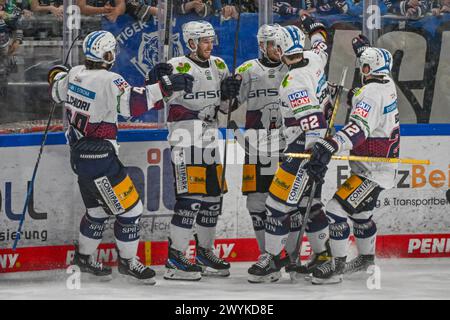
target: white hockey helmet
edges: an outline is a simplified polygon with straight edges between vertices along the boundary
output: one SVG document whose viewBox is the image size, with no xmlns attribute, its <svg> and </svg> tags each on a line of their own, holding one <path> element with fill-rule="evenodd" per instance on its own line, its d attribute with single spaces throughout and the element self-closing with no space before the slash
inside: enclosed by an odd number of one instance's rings
<svg viewBox="0 0 450 320">
<path fill-rule="evenodd" d="M 94 31 L 87 35 L 83 43 L 83 51 L 85 55 L 86 59 L 95 62 L 102 62 L 111 65 L 114 63 L 116 56 L 117 42 L 113 34 L 107 31 Z M 109 52 L 113 53 L 112 54 L 112 60 L 107 60 L 105 54 Z"/>
<path fill-rule="evenodd" d="M 361 55 L 359 59 L 360 65 L 360 71 L 362 75 L 366 76 L 370 75 L 381 76 L 388 75 L 392 68 L 392 57 L 391 53 L 387 50 L 379 48 L 370 47 L 365 49 Z M 368 66 L 369 70 L 365 73 L 363 70 L 364 66 Z"/>
<path fill-rule="evenodd" d="M 216 36 L 215 31 L 213 27 L 209 22 L 205 21 L 193 21 L 186 23 L 182 26 L 183 34 L 183 39 L 187 47 L 192 51 L 196 51 L 198 43 L 201 38 L 210 37 L 216 42 Z M 194 49 L 189 46 L 189 40 L 193 39 L 195 45 Z"/>
<path fill-rule="evenodd" d="M 287 56 L 304 52 L 305 40 L 305 34 L 296 26 L 291 25 L 289 26 L 281 27 L 278 29 L 277 36 L 276 44 L 281 48 L 281 56 Z"/>
<path fill-rule="evenodd" d="M 262 49 L 260 46 L 260 50 L 261 50 L 263 54 L 267 54 L 267 42 L 272 41 L 276 44 L 277 37 L 277 33 L 281 26 L 277 24 L 263 24 L 258 30 L 257 37 L 258 43 L 263 43 Z"/>
</svg>

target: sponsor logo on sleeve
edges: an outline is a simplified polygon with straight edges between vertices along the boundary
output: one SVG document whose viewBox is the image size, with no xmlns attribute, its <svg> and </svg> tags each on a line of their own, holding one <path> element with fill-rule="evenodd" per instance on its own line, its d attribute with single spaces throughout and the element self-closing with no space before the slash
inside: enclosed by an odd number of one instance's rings
<svg viewBox="0 0 450 320">
<path fill-rule="evenodd" d="M 360 101 L 356 106 L 352 114 L 354 115 L 358 115 L 364 118 L 367 118 L 372 107 L 368 104 L 363 101 Z"/>
<path fill-rule="evenodd" d="M 123 91 L 130 86 L 129 85 L 123 78 L 119 78 L 115 80 L 113 80 L 113 83 L 117 86 L 119 90 Z"/>
<path fill-rule="evenodd" d="M 288 98 L 290 102 L 291 108 L 295 110 L 294 111 L 298 108 L 306 105 L 311 103 L 307 90 L 301 90 L 288 95 Z"/>
<path fill-rule="evenodd" d="M 385 107 L 384 108 L 383 114 L 387 114 L 391 112 L 396 110 L 397 108 L 397 101 L 396 99 L 393 103 Z"/>
</svg>

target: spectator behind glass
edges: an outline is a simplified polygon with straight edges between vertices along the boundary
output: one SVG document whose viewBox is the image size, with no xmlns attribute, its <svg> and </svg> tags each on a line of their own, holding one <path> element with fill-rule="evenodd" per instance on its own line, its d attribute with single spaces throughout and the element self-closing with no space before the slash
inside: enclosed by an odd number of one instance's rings
<svg viewBox="0 0 450 320">
<path fill-rule="evenodd" d="M 450 0 L 436 0 L 432 2 L 432 7 L 431 11 L 434 16 L 438 16 L 445 13 L 450 13 Z"/>
<path fill-rule="evenodd" d="M 203 18 L 209 15 L 214 14 L 215 11 L 211 1 L 195 0 L 174 0 L 174 12 L 177 14 L 183 14 L 194 13 Z"/>
<path fill-rule="evenodd" d="M 428 10 L 429 2 L 426 0 L 405 0 L 400 2 L 400 14 L 409 18 L 422 18 Z"/>
<path fill-rule="evenodd" d="M 125 13 L 126 8 L 125 4 L 125 0 L 77 0 L 77 3 L 80 8 L 80 10 L 83 15 L 90 16 L 100 15 L 103 16 L 112 23 L 116 22 L 117 18 Z"/>
<path fill-rule="evenodd" d="M 206 17 L 210 15 L 221 15 L 223 20 L 227 20 L 232 18 L 237 19 L 239 11 L 237 7 L 238 0 L 175 0 L 174 4 L 175 12 L 178 14 L 186 14 L 191 13 L 196 14 L 202 18 Z M 255 4 L 255 0 L 241 0 L 241 12 L 257 12 L 257 7 Z"/>
<path fill-rule="evenodd" d="M 146 0 L 126 0 L 126 13 L 132 17 L 136 20 L 144 22 L 150 20 L 151 16 L 156 16 L 158 12 L 157 4 L 156 0 L 152 1 Z"/>
<path fill-rule="evenodd" d="M 31 10 L 36 13 L 49 13 L 54 15 L 58 20 L 62 21 L 63 19 L 64 12 L 63 7 L 63 0 L 31 0 Z"/>
<path fill-rule="evenodd" d="M 300 16 L 305 15 L 309 16 L 314 13 L 323 14 L 338 14 L 342 12 L 338 6 L 339 1 L 331 0 L 307 0 L 303 1 L 295 0 L 289 0 L 285 1 L 273 1 L 273 12 L 278 14 L 282 16 L 293 15 L 298 15 Z M 342 0 L 342 5 L 344 5 L 346 1 Z"/>
<path fill-rule="evenodd" d="M 22 11 L 13 1 L 0 0 L 0 41 L 0 45 L 6 52 L 8 56 L 12 56 L 16 52 L 23 40 L 23 31 L 21 27 L 21 23 L 23 19 L 22 15 Z"/>
</svg>

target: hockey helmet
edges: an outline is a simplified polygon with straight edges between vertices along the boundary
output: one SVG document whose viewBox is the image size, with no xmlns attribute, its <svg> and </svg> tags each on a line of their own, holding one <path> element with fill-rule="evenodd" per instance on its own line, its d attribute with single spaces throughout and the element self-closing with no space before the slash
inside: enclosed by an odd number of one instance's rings
<svg viewBox="0 0 450 320">
<path fill-rule="evenodd" d="M 277 36 L 276 44 L 281 48 L 281 56 L 287 56 L 304 52 L 305 40 L 305 34 L 296 26 L 291 25 L 289 26 L 281 27 L 278 29 Z"/>
<path fill-rule="evenodd" d="M 207 37 L 213 38 L 213 41 L 216 42 L 216 35 L 213 26 L 209 22 L 205 21 L 193 21 L 186 23 L 182 26 L 183 34 L 183 39 L 187 47 L 192 51 L 196 51 L 200 39 Z M 191 48 L 189 45 L 189 40 L 193 40 L 196 48 Z"/>
<path fill-rule="evenodd" d="M 260 50 L 261 50 L 263 54 L 267 55 L 267 42 L 272 41 L 276 42 L 277 38 L 277 33 L 281 26 L 277 24 L 263 24 L 258 30 L 257 37 L 258 43 L 263 43 L 262 48 L 260 45 Z"/>
<path fill-rule="evenodd" d="M 360 65 L 360 70 L 362 75 L 365 76 L 371 75 L 380 76 L 388 75 L 392 68 L 392 55 L 388 50 L 379 48 L 369 47 L 363 51 L 359 59 Z M 369 68 L 366 73 L 363 71 L 365 66 L 368 66 Z"/>
<path fill-rule="evenodd" d="M 83 51 L 85 55 L 86 59 L 95 62 L 102 62 L 111 65 L 115 62 L 117 47 L 117 42 L 113 34 L 107 31 L 94 31 L 87 35 L 83 43 Z M 108 60 L 105 55 L 109 52 L 113 53 L 112 54 L 112 59 Z"/>
</svg>

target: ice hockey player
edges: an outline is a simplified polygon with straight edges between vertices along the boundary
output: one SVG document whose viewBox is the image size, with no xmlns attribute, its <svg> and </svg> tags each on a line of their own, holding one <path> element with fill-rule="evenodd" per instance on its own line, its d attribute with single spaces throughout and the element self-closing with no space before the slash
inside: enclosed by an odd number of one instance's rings
<svg viewBox="0 0 450 320">
<path fill-rule="evenodd" d="M 53 100 L 58 103 L 64 102 L 69 127 L 66 134 L 70 147 L 71 165 L 74 172 L 78 177 L 78 183 L 86 210 L 80 224 L 79 240 L 72 263 L 80 267 L 81 271 L 95 275 L 110 277 L 112 269 L 96 261 L 93 255 L 101 241 L 104 229 L 109 218 L 115 216 L 114 233 L 118 250 L 118 271 L 126 277 L 154 285 L 155 272 L 141 263 L 136 255 L 139 241 L 139 220 L 143 211 L 143 206 L 138 193 L 125 168 L 118 158 L 117 129 L 117 120 L 118 114 L 128 117 L 137 116 L 153 108 L 154 103 L 175 91 L 183 90 L 190 92 L 193 82 L 192 76 L 184 75 L 169 76 L 157 84 L 143 87 L 132 87 L 119 75 L 109 70 L 115 61 L 116 41 L 111 33 L 104 31 L 96 31 L 87 35 L 82 46 L 85 56 L 85 64 L 74 67 L 70 70 L 64 66 L 54 66 L 49 73 L 49 80 Z"/>
<path fill-rule="evenodd" d="M 302 25 L 305 31 L 309 34 L 312 45 L 312 50 L 305 51 L 305 35 L 300 29 L 294 26 L 288 26 L 280 29 L 276 43 L 283 62 L 289 67 L 289 71 L 284 78 L 279 89 L 281 113 L 283 117 L 284 133 L 287 146 L 284 152 L 303 152 L 311 148 L 315 141 L 325 134 L 327 126 L 325 114 L 329 104 L 329 93 L 325 70 L 327 59 L 326 31 L 324 25 L 318 22 L 314 22 L 311 17 L 302 16 Z M 261 282 L 276 281 L 281 277 L 280 268 L 280 256 L 288 237 L 291 215 L 296 213 L 299 207 L 301 213 L 305 214 L 311 182 L 303 167 L 307 161 L 296 158 L 286 158 L 279 166 L 269 189 L 269 196 L 266 201 L 267 217 L 265 227 L 265 244 L 266 254 L 260 256 L 259 261 L 248 269 L 250 282 Z M 327 260 L 326 242 L 328 238 L 328 223 L 320 201 L 321 191 L 319 187 L 314 197 L 310 221 L 307 227 L 307 234 L 314 252 L 321 253 L 312 262 L 320 265 L 320 256 Z"/>
<path fill-rule="evenodd" d="M 241 81 L 229 74 L 228 68 L 223 60 L 211 54 L 216 38 L 215 31 L 210 23 L 203 21 L 192 21 L 183 25 L 183 40 L 190 51 L 189 55 L 173 58 L 167 62 L 172 65 L 174 74 L 189 74 L 195 78 L 192 93 L 175 96 L 168 101 L 168 115 L 169 143 L 171 147 L 172 162 L 174 171 L 176 200 L 173 217 L 171 221 L 168 258 L 164 278 L 172 280 L 200 280 L 202 275 L 229 276 L 230 264 L 214 254 L 213 248 L 220 209 L 221 181 L 222 167 L 218 150 L 218 111 L 228 113 L 229 101 L 238 95 Z M 193 231 L 194 223 L 196 228 L 196 263 L 192 263 L 185 255 Z"/>
<path fill-rule="evenodd" d="M 388 50 L 370 47 L 366 38 L 359 36 L 352 43 L 356 54 L 360 55 L 359 60 L 363 87 L 359 89 L 350 91 L 348 97 L 352 106 L 349 122 L 332 137 L 321 139 L 314 145 L 311 159 L 307 167 L 309 175 L 319 183 L 323 183 L 323 178 L 328 164 L 333 154 L 350 150 L 351 155 L 393 158 L 398 158 L 400 145 L 399 116 L 397 104 L 397 94 L 395 84 L 389 75 L 392 65 L 392 57 Z M 353 272 L 366 269 L 374 263 L 377 228 L 372 218 L 380 191 L 394 187 L 397 165 L 388 163 L 374 163 L 350 162 L 351 175 L 337 191 L 326 206 L 326 213 L 329 220 L 330 245 L 333 259 L 328 262 L 317 267 L 313 272 L 312 282 L 315 284 L 338 283 L 342 281 L 344 272 Z M 350 230 L 347 218 L 351 219 L 353 223 L 353 231 L 359 255 L 346 266 L 347 247 Z"/>
<path fill-rule="evenodd" d="M 252 142 L 257 151 L 261 144 L 260 140 L 267 142 L 262 147 L 264 152 L 271 151 L 278 153 L 279 149 L 284 149 L 284 140 L 280 134 L 281 120 L 281 114 L 279 108 L 279 97 L 278 92 L 281 82 L 288 70 L 287 66 L 282 63 L 275 44 L 277 29 L 282 28 L 278 25 L 263 25 L 258 29 L 257 38 L 262 57 L 258 59 L 254 59 L 244 62 L 236 71 L 242 78 L 241 90 L 238 99 L 239 105 L 246 105 L 245 130 L 257 130 L 258 136 L 254 135 L 256 141 Z M 265 203 L 271 183 L 279 161 L 278 156 L 274 161 L 270 158 L 259 155 L 246 155 L 243 168 L 242 187 L 243 194 L 247 196 L 247 208 L 251 216 L 256 237 L 261 254 L 265 254 L 265 228 L 266 214 Z M 278 150 L 267 150 L 270 146 Z M 271 145 L 266 145 L 269 140 Z"/>
</svg>

